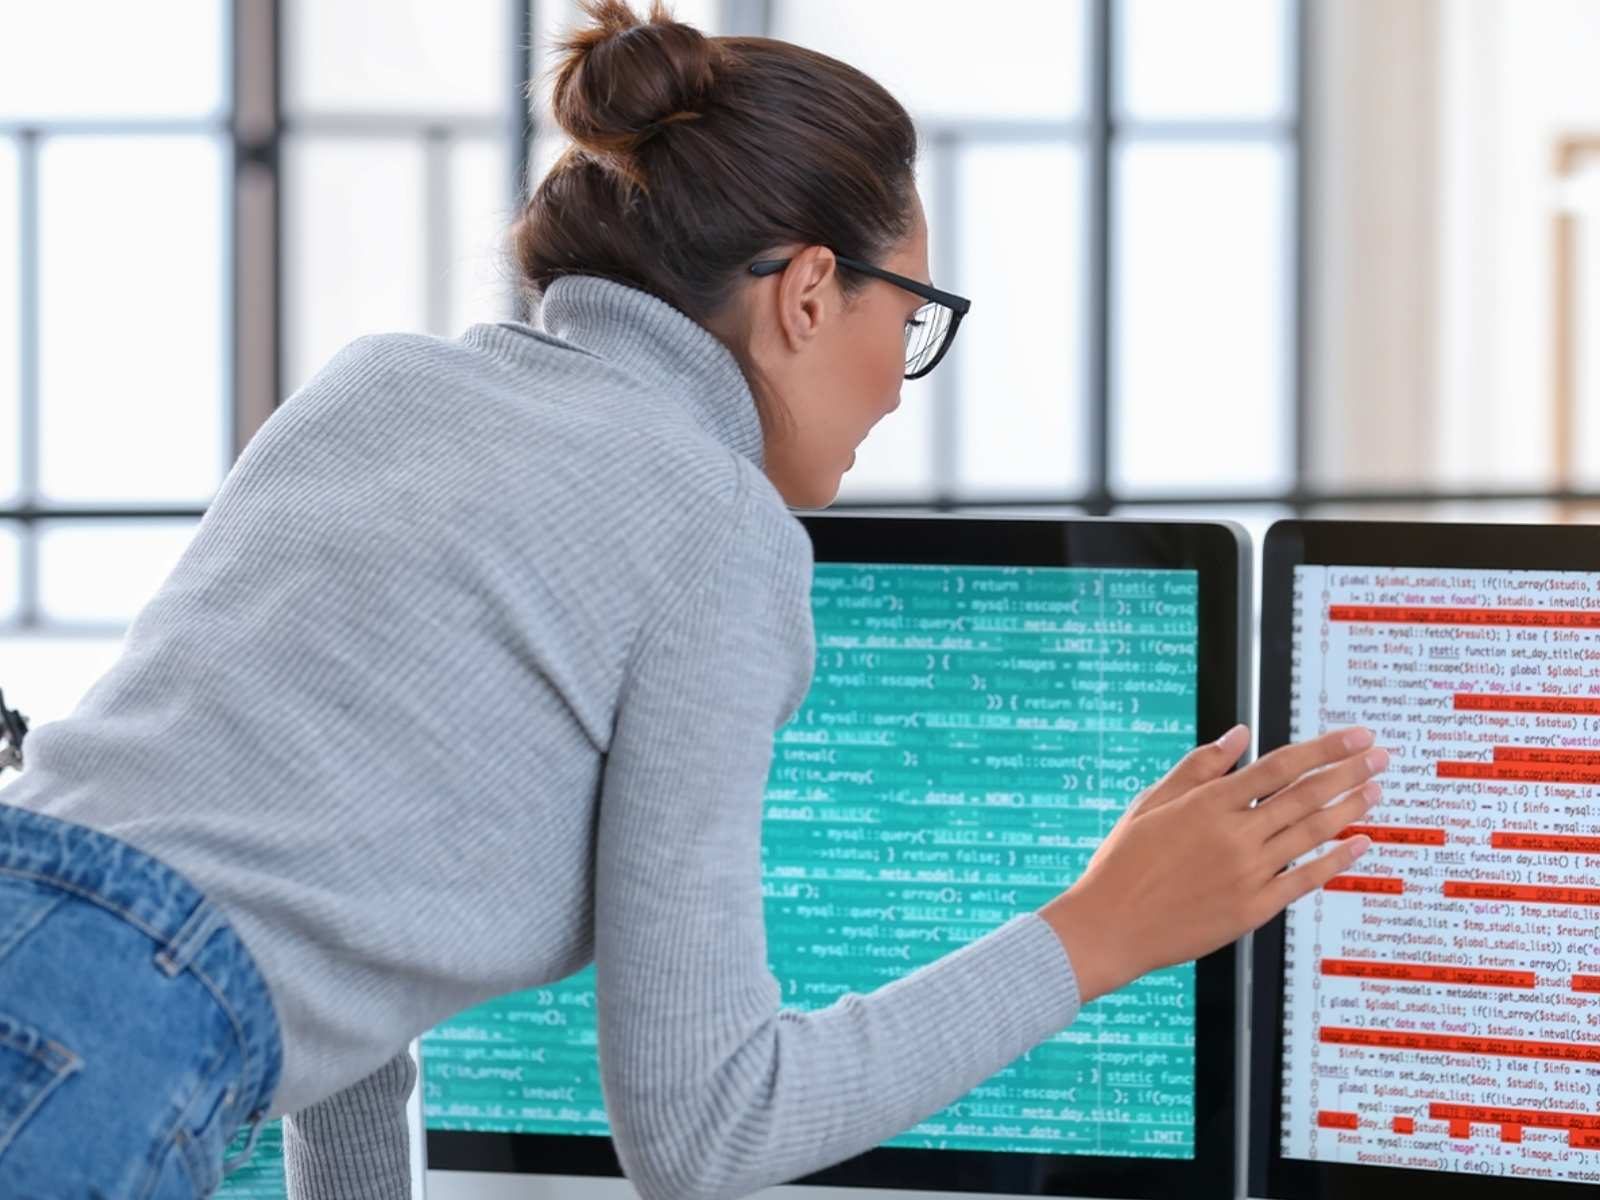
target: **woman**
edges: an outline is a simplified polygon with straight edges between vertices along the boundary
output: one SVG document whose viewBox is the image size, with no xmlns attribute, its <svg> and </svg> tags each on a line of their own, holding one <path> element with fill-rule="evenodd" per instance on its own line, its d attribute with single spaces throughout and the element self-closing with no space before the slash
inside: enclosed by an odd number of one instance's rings
<svg viewBox="0 0 1600 1200">
<path fill-rule="evenodd" d="M 657 10 L 643 24 L 618 0 L 596 0 L 556 74 L 554 112 L 576 145 L 535 191 L 514 233 L 516 258 L 542 305 L 543 331 L 514 323 L 477 325 L 456 341 L 394 334 L 349 345 L 268 421 L 234 466 L 177 567 L 129 629 L 122 656 L 68 718 L 37 728 L 0 816 L 0 1107 L 0 1195 L 198 1197 L 219 1183 L 225 1142 L 239 1126 L 283 1113 L 294 1196 L 401 1196 L 407 1171 L 402 1107 L 415 1079 L 406 1043 L 457 1010 L 598 963 L 603 1084 L 622 1162 L 645 1197 L 735 1196 L 857 1153 L 936 1111 L 1072 1020 L 1080 1004 L 1153 968 L 1209 953 L 1349 866 L 1367 844 L 1357 837 L 1284 872 L 1372 806 L 1384 757 L 1359 730 L 1284 749 L 1230 776 L 1249 739 L 1242 728 L 1192 753 L 1141 799 L 1061 897 L 886 989 L 809 1014 L 784 1011 L 765 962 L 758 833 L 773 736 L 807 693 L 812 663 L 809 539 L 787 508 L 829 504 L 860 440 L 899 403 L 901 378 L 934 365 L 956 327 L 956 298 L 929 305 L 926 229 L 913 182 L 914 132 L 903 108 L 859 71 L 801 48 L 759 39 L 708 39 Z"/>
</svg>

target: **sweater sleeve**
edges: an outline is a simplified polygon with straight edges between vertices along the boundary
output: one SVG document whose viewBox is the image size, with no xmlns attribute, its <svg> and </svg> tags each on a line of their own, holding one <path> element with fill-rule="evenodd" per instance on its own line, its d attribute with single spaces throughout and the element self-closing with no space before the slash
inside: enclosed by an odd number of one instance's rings
<svg viewBox="0 0 1600 1200">
<path fill-rule="evenodd" d="M 1075 977 L 1057 936 L 1031 913 L 870 994 L 851 994 L 819 1012 L 784 1010 L 768 962 L 761 878 L 762 799 L 777 730 L 794 713 L 810 680 L 812 643 L 807 535 L 790 516 L 745 489 L 720 556 L 645 632 L 630 661 L 602 783 L 596 862 L 596 953 L 602 1082 L 619 1158 L 645 1200 L 732 1197 L 804 1174 L 862 1152 L 943 1108 L 1072 1020 L 1080 1004 Z"/>
<path fill-rule="evenodd" d="M 284 1118 L 283 1154 L 289 1200 L 398 1200 L 411 1194 L 411 1170 L 406 1105 L 417 1076 L 416 1063 L 405 1049 L 377 1071 L 328 1098 Z"/>
</svg>

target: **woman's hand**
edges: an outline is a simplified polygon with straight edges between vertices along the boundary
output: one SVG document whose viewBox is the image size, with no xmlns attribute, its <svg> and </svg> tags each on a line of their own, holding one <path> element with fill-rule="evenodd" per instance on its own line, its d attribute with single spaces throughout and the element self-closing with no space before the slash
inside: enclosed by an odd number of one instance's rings
<svg viewBox="0 0 1600 1200">
<path fill-rule="evenodd" d="M 1276 750 L 1231 776 L 1227 774 L 1249 744 L 1248 731 L 1239 725 L 1216 742 L 1195 749 L 1130 805 L 1074 886 L 1039 911 L 1060 937 L 1076 973 L 1082 999 L 1086 1002 L 1156 968 L 1200 957 L 1252 930 L 1347 868 L 1370 847 L 1370 839 L 1358 835 L 1287 872 L 1282 869 L 1363 817 L 1377 802 L 1381 791 L 1371 778 L 1387 767 L 1387 752 L 1374 747 L 1370 730 L 1346 729 Z"/>
</svg>

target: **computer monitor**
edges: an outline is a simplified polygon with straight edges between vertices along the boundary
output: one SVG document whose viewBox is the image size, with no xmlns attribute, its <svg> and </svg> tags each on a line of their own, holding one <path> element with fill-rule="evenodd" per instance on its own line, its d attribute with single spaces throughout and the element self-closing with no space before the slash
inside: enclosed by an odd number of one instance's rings
<svg viewBox="0 0 1600 1200">
<path fill-rule="evenodd" d="M 1244 714 L 1248 553 L 1240 530 L 1222 523 L 819 515 L 805 517 L 816 555 L 812 600 L 818 661 L 810 694 L 777 739 L 765 800 L 764 847 L 769 953 L 787 1004 L 809 1009 L 879 986 L 1048 901 L 1072 882 L 1127 803 L 1198 742 L 1219 736 Z M 1073 1024 L 946 1110 L 872 1151 L 813 1176 L 810 1183 L 1018 1195 L 1230 1197 L 1235 1172 L 1237 990 L 1232 946 L 1199 962 L 1161 970 L 1087 1006 Z M 430 1168 L 565 1175 L 617 1173 L 599 1084 L 591 972 L 503 999 L 463 1013 L 424 1038 L 422 1055 Z"/>
<path fill-rule="evenodd" d="M 1354 867 L 1255 935 L 1251 1098 L 1251 1195 L 1299 1200 L 1360 1195 L 1364 1200 L 1589 1195 L 1600 1176 L 1600 744 L 1600 534 L 1583 528 L 1293 521 L 1273 525 L 1264 545 L 1260 700 L 1261 750 L 1350 723 L 1366 724 L 1392 753 L 1381 805 L 1362 828 L 1374 845 Z"/>
</svg>

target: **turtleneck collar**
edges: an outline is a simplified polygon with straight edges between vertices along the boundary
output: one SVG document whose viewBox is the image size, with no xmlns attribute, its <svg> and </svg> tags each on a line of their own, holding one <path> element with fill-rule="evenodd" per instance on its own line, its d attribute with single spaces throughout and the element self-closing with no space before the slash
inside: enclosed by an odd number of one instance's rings
<svg viewBox="0 0 1600 1200">
<path fill-rule="evenodd" d="M 545 332 L 592 354 L 634 377 L 650 391 L 670 397 L 682 404 L 702 427 L 724 445 L 761 466 L 763 461 L 763 434 L 753 395 L 735 357 L 715 335 L 669 304 L 650 294 L 602 277 L 577 275 L 558 278 L 546 288 L 539 313 Z"/>
</svg>

